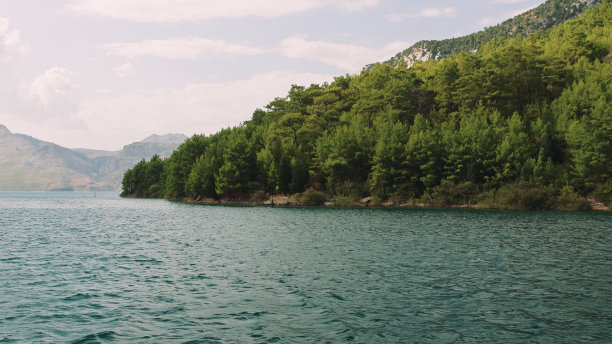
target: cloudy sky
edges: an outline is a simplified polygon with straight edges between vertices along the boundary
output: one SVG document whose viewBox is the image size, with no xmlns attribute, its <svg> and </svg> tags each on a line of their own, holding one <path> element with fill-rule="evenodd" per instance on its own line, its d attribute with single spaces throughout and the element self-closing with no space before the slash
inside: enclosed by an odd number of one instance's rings
<svg viewBox="0 0 612 344">
<path fill-rule="evenodd" d="M 284 96 L 292 84 L 306 85 L 333 80 L 334 76 L 358 73 L 368 63 L 385 60 L 419 40 L 448 38 L 468 34 L 493 25 L 544 2 L 544 0 L 435 0 L 423 1 L 401 0 L 42 0 L 0 0 L 0 122 L 15 133 L 21 133 L 68 147 L 114 150 L 155 133 L 209 134 L 249 119 L 254 110 L 265 105 L 275 97 Z"/>
</svg>

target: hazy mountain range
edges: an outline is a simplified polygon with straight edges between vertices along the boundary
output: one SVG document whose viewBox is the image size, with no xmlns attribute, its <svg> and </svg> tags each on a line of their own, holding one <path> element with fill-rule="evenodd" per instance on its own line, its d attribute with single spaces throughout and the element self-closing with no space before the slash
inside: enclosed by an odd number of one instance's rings
<svg viewBox="0 0 612 344">
<path fill-rule="evenodd" d="M 0 123 L 0 190 L 11 191 L 92 190 L 119 190 L 124 172 L 142 159 L 148 159 L 155 154 L 165 158 L 188 137 L 181 134 L 152 135 L 142 141 L 129 144 L 117 151 L 109 151 L 82 149 L 69 149 L 50 142 L 42 141 L 26 135 L 13 133 Z"/>
</svg>

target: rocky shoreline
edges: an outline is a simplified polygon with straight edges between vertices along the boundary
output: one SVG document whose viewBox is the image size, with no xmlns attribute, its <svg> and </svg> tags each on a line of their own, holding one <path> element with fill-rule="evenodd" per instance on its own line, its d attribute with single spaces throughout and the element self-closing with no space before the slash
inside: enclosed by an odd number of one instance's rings
<svg viewBox="0 0 612 344">
<path fill-rule="evenodd" d="M 354 202 L 350 204 L 340 204 L 333 198 L 315 206 L 336 207 L 370 207 L 393 208 L 437 208 L 460 209 L 502 209 L 494 206 L 487 206 L 483 204 L 460 204 L 442 205 L 430 204 L 422 202 L 397 202 L 388 200 L 380 203 L 374 203 L 371 197 L 361 198 L 360 202 Z M 254 202 L 247 199 L 217 199 L 209 198 L 187 199 L 175 199 L 172 201 L 178 201 L 190 204 L 213 205 L 232 205 L 261 206 L 300 207 L 309 206 L 301 202 L 294 197 L 278 194 L 280 195 L 274 195 L 263 201 Z M 590 208 L 584 210 L 601 211 L 610 211 L 609 207 L 602 203 L 589 198 Z M 563 210 L 561 209 L 551 209 L 554 210 Z"/>
</svg>

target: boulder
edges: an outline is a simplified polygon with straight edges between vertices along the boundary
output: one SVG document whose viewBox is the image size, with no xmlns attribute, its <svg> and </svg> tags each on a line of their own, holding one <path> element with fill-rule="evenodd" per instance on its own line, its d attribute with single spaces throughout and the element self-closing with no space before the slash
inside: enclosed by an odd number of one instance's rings
<svg viewBox="0 0 612 344">
<path fill-rule="evenodd" d="M 361 205 L 367 206 L 371 203 L 372 199 L 371 197 L 366 197 L 362 199 L 361 198 L 360 204 L 361 202 Z"/>
</svg>

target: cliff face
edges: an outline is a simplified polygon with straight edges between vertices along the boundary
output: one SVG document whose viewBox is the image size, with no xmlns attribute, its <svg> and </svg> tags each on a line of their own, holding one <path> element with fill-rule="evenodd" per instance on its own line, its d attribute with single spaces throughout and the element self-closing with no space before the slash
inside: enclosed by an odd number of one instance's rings
<svg viewBox="0 0 612 344">
<path fill-rule="evenodd" d="M 164 157 L 168 156 L 187 137 L 177 134 L 157 136 L 157 141 L 149 142 L 137 142 L 126 146 L 120 151 L 106 151 L 79 149 L 72 150 L 50 142 L 42 141 L 26 135 L 16 134 L 11 133 L 5 126 L 0 125 L 0 190 L 11 191 L 85 190 L 119 190 L 123 173 L 130 167 L 142 159 L 148 159 L 154 154 Z"/>
</svg>

